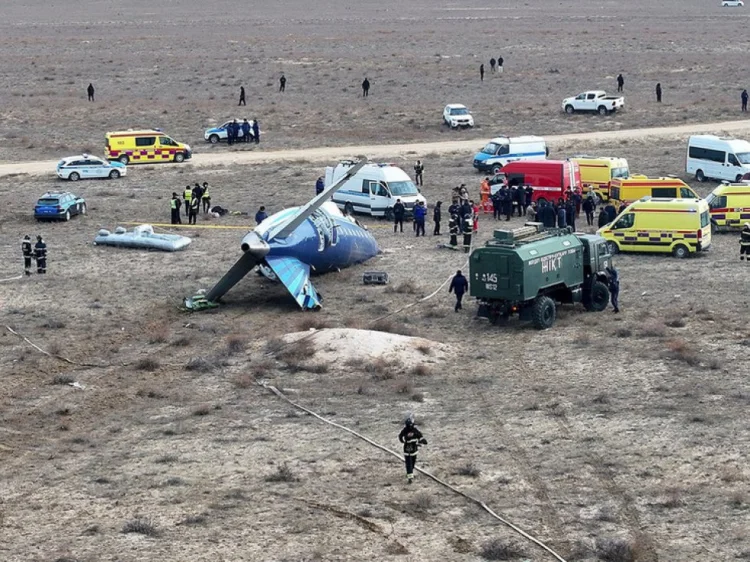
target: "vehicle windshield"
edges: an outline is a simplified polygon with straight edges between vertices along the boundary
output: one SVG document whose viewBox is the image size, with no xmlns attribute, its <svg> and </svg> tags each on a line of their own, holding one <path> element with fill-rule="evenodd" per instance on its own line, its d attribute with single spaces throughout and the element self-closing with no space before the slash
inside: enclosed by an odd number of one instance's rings
<svg viewBox="0 0 750 562">
<path fill-rule="evenodd" d="M 417 195 L 418 191 L 416 187 L 412 181 L 401 181 L 399 182 L 389 182 L 388 186 L 393 196 L 402 196 Z"/>
<path fill-rule="evenodd" d="M 483 148 L 481 152 L 485 154 L 494 155 L 496 154 L 500 145 L 496 143 L 490 142 Z"/>
<path fill-rule="evenodd" d="M 700 220 L 701 228 L 704 228 L 708 226 L 710 221 L 709 216 L 709 211 L 705 211 L 700 214 Z"/>
<path fill-rule="evenodd" d="M 45 198 L 43 199 L 38 200 L 37 205 L 42 206 L 55 206 L 59 204 L 59 199 Z"/>
<path fill-rule="evenodd" d="M 627 179 L 629 176 L 629 169 L 626 167 L 622 168 L 612 168 L 611 171 L 611 178 L 620 178 Z"/>
<path fill-rule="evenodd" d="M 750 152 L 746 152 L 744 153 L 736 153 L 735 155 L 741 164 L 745 165 L 750 164 Z"/>
<path fill-rule="evenodd" d="M 469 113 L 467 108 L 454 108 L 450 109 L 450 115 L 468 115 Z"/>
</svg>

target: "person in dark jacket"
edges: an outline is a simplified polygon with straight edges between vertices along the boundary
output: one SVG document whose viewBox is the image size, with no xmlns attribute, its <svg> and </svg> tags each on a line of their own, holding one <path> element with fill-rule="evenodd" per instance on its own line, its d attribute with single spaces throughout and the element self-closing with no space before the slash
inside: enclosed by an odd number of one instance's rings
<svg viewBox="0 0 750 562">
<path fill-rule="evenodd" d="M 750 263 L 750 222 L 746 222 L 741 232 L 740 237 L 740 259 L 743 260 L 747 259 L 748 263 Z"/>
<path fill-rule="evenodd" d="M 285 92 L 286 83 L 287 81 L 286 77 L 282 74 L 282 75 L 279 80 L 279 92 Z"/>
<path fill-rule="evenodd" d="M 235 120 L 227 124 L 227 141 L 228 145 L 232 145 L 236 142 L 238 131 L 236 127 L 236 120 Z"/>
<path fill-rule="evenodd" d="M 618 74 L 617 79 L 617 92 L 623 92 L 624 88 L 624 78 L 622 74 Z"/>
<path fill-rule="evenodd" d="M 505 221 L 510 221 L 512 210 L 512 200 L 511 191 L 504 186 L 501 190 L 502 212 L 505 217 Z"/>
<path fill-rule="evenodd" d="M 741 93 L 742 112 L 747 112 L 748 97 L 748 93 L 746 89 Z"/>
<path fill-rule="evenodd" d="M 457 312 L 462 309 L 462 300 L 463 296 L 468 290 L 468 280 L 463 275 L 461 270 L 458 270 L 451 282 L 449 289 L 449 294 L 454 293 L 456 297 L 456 303 L 454 309 Z"/>
<path fill-rule="evenodd" d="M 624 212 L 628 205 L 627 204 L 623 202 L 624 203 L 621 203 L 617 211 L 617 212 L 618 217 L 620 215 Z"/>
<path fill-rule="evenodd" d="M 244 119 L 242 125 L 241 123 L 241 128 L 243 140 L 244 142 L 249 143 L 251 137 L 250 132 L 251 128 L 250 124 L 247 119 Z"/>
<path fill-rule="evenodd" d="M 46 274 L 47 270 L 47 247 L 41 235 L 37 235 L 37 241 L 34 247 L 34 256 L 36 260 L 37 266 L 37 274 Z"/>
<path fill-rule="evenodd" d="M 501 190 L 499 189 L 491 196 L 491 200 L 493 205 L 493 216 L 496 221 L 501 217 L 502 213 L 502 203 Z"/>
<path fill-rule="evenodd" d="M 468 216 L 473 218 L 473 208 L 469 200 L 464 200 L 461 206 L 460 210 L 460 214 L 462 225 L 464 220 Z"/>
<path fill-rule="evenodd" d="M 565 205 L 560 204 L 557 210 L 557 227 L 560 228 L 567 226 L 567 221 Z"/>
<path fill-rule="evenodd" d="M 245 91 L 244 87 L 240 87 L 240 94 L 238 106 L 242 105 L 246 105 L 246 102 Z"/>
<path fill-rule="evenodd" d="M 324 188 L 324 180 L 322 176 L 316 180 L 315 189 L 316 196 L 323 192 Z"/>
<path fill-rule="evenodd" d="M 657 83 L 655 93 L 656 91 L 656 99 L 657 103 L 661 103 L 662 101 L 662 88 L 660 83 Z"/>
<path fill-rule="evenodd" d="M 399 198 L 393 208 L 394 224 L 394 232 L 395 234 L 400 226 L 400 232 L 403 233 L 403 225 L 405 214 L 405 207 Z"/>
<path fill-rule="evenodd" d="M 503 71 L 504 60 L 503 57 L 498 57 L 497 62 L 498 72 L 502 73 Z"/>
<path fill-rule="evenodd" d="M 617 211 L 612 202 L 611 201 L 607 203 L 607 204 L 604 208 L 604 209 L 607 214 L 609 218 L 608 222 L 612 222 L 616 219 L 617 215 Z"/>
<path fill-rule="evenodd" d="M 415 183 L 419 186 L 423 186 L 423 178 L 424 166 L 421 160 L 417 160 L 414 166 L 415 176 Z"/>
<path fill-rule="evenodd" d="M 582 203 L 582 207 L 586 216 L 587 225 L 591 227 L 594 223 L 594 208 L 593 197 L 587 196 Z"/>
<path fill-rule="evenodd" d="M 577 187 L 572 196 L 572 199 L 575 205 L 575 216 L 577 219 L 580 215 L 580 213 L 582 206 L 582 196 L 580 191 Z"/>
<path fill-rule="evenodd" d="M 618 272 L 614 266 L 609 266 L 606 270 L 609 275 L 609 283 L 608 283 L 612 305 L 614 309 L 614 313 L 619 313 L 619 293 L 620 287 L 619 280 L 619 276 Z"/>
<path fill-rule="evenodd" d="M 87 91 L 88 97 L 88 101 L 93 102 L 95 101 L 95 91 L 94 87 L 92 83 L 91 82 L 88 86 Z"/>
<path fill-rule="evenodd" d="M 531 185 L 526 185 L 524 191 L 525 198 L 524 203 L 524 213 L 526 213 L 527 208 L 532 205 L 533 193 L 534 191 Z"/>
<path fill-rule="evenodd" d="M 463 248 L 465 253 L 469 253 L 471 248 L 472 235 L 473 231 L 473 210 L 472 212 L 464 215 L 462 221 L 463 243 Z"/>
<path fill-rule="evenodd" d="M 490 61 L 491 72 L 495 72 L 496 60 L 495 58 L 491 58 Z"/>
<path fill-rule="evenodd" d="M 460 229 L 458 215 L 454 213 L 450 216 L 448 224 L 449 231 L 450 237 L 450 244 L 453 248 L 457 248 L 457 237 Z"/>
<path fill-rule="evenodd" d="M 414 215 L 414 220 L 416 227 L 416 234 L 417 238 L 420 234 L 425 237 L 425 223 L 427 210 L 425 204 L 419 200 L 415 206 L 413 211 Z"/>
<path fill-rule="evenodd" d="M 260 134 L 259 123 L 257 119 L 257 118 L 253 120 L 252 128 L 254 140 L 255 144 L 259 144 L 260 140 Z"/>
<path fill-rule="evenodd" d="M 400 442 L 403 443 L 403 447 L 407 481 L 410 485 L 413 481 L 413 473 L 417 459 L 417 454 L 419 445 L 427 445 L 427 441 L 413 423 L 413 421 L 410 416 L 405 422 L 405 424 L 398 437 Z"/>
<path fill-rule="evenodd" d="M 257 225 L 259 225 L 265 220 L 269 217 L 268 216 L 265 209 L 265 206 L 261 206 L 255 216 L 255 220 Z"/>
<path fill-rule="evenodd" d="M 24 262 L 24 272 L 27 276 L 31 275 L 31 264 L 33 253 L 31 239 L 29 235 L 25 235 L 22 241 L 22 254 Z"/>
<path fill-rule="evenodd" d="M 541 216 L 541 221 L 545 228 L 554 228 L 556 224 L 557 215 L 554 207 L 551 202 L 543 202 L 539 212 Z"/>
<path fill-rule="evenodd" d="M 181 206 L 181 201 L 177 193 L 173 191 L 172 198 L 170 201 L 171 217 L 171 224 L 181 224 L 180 210 Z"/>
<path fill-rule="evenodd" d="M 483 81 L 485 72 L 484 67 L 484 63 L 480 64 L 480 80 Z"/>
<path fill-rule="evenodd" d="M 611 222 L 609 216 L 609 215 L 603 207 L 600 211 L 598 218 L 598 228 L 601 228 L 607 225 Z"/>
<path fill-rule="evenodd" d="M 437 200 L 433 213 L 434 230 L 433 235 L 440 235 L 441 212 L 442 212 L 441 208 L 442 202 Z"/>
<path fill-rule="evenodd" d="M 566 220 L 566 226 L 569 226 L 574 233 L 576 229 L 575 227 L 576 209 L 575 204 L 572 198 L 568 200 L 565 206 Z"/>
<path fill-rule="evenodd" d="M 364 97 L 368 97 L 369 95 L 370 83 L 367 77 L 366 76 L 362 83 L 362 96 Z"/>
</svg>

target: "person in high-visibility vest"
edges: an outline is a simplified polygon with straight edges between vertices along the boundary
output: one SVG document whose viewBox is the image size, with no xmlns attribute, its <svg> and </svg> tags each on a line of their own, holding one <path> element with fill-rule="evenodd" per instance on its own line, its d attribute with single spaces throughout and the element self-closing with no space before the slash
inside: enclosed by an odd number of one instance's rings
<svg viewBox="0 0 750 562">
<path fill-rule="evenodd" d="M 181 224 L 180 212 L 181 202 L 176 192 L 173 192 L 172 197 L 170 201 L 171 217 L 171 224 Z"/>
<path fill-rule="evenodd" d="M 186 213 L 186 217 L 189 217 L 189 212 L 191 204 L 192 194 L 192 188 L 188 184 L 183 192 L 183 196 L 185 207 Z"/>
<path fill-rule="evenodd" d="M 480 186 L 480 202 L 484 213 L 490 212 L 491 207 L 490 203 L 491 189 L 488 177 L 485 177 Z"/>
<path fill-rule="evenodd" d="M 204 214 L 208 212 L 211 203 L 211 199 L 209 191 L 209 187 L 207 182 L 203 182 L 203 191 L 201 195 L 203 210 Z"/>
</svg>

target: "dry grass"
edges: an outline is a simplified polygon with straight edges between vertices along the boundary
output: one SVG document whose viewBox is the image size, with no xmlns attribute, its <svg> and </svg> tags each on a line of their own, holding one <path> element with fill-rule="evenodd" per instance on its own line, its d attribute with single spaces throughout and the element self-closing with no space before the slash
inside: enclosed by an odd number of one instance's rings
<svg viewBox="0 0 750 562">
<path fill-rule="evenodd" d="M 170 324 L 165 321 L 156 321 L 150 323 L 146 326 L 145 333 L 149 344 L 165 343 L 169 340 L 170 334 Z"/>
<path fill-rule="evenodd" d="M 683 362 L 691 366 L 698 366 L 700 363 L 700 357 L 685 340 L 678 338 L 667 341 L 667 350 L 665 353 L 665 357 L 675 360 Z"/>
<path fill-rule="evenodd" d="M 185 366 L 185 370 L 198 373 L 206 373 L 210 372 L 214 370 L 215 366 L 212 362 L 204 357 L 194 357 L 189 360 Z"/>
<path fill-rule="evenodd" d="M 300 363 L 311 358 L 315 353 L 315 348 L 311 338 L 304 338 L 284 345 L 276 348 L 275 355 L 278 360 L 288 363 Z"/>
<path fill-rule="evenodd" d="M 137 360 L 134 364 L 134 368 L 137 370 L 151 372 L 155 371 L 161 367 L 160 362 L 156 359 L 152 357 L 147 357 Z"/>
<path fill-rule="evenodd" d="M 409 511 L 423 514 L 429 511 L 434 505 L 433 496 L 427 492 L 419 492 L 407 502 L 407 508 Z"/>
<path fill-rule="evenodd" d="M 264 480 L 267 482 L 277 483 L 282 482 L 290 483 L 292 482 L 296 482 L 298 479 L 293 472 L 289 466 L 285 463 L 277 466 L 276 471 L 270 474 L 265 476 Z"/>
<path fill-rule="evenodd" d="M 325 319 L 315 315 L 315 312 L 307 315 L 298 322 L 297 323 L 297 331 L 308 331 L 312 329 L 316 330 L 327 329 L 333 327 L 332 323 Z"/>
<path fill-rule="evenodd" d="M 523 549 L 518 544 L 500 539 L 493 539 L 484 543 L 479 550 L 479 556 L 485 560 L 496 561 L 514 560 L 525 556 Z"/>
<path fill-rule="evenodd" d="M 206 404 L 202 404 L 197 406 L 192 409 L 192 416 L 206 416 L 211 413 L 212 409 L 210 405 Z"/>
<path fill-rule="evenodd" d="M 620 538 L 605 538 L 596 540 L 595 549 L 597 557 L 604 562 L 639 562 L 644 554 L 644 550 L 639 541 Z"/>
<path fill-rule="evenodd" d="M 479 477 L 482 471 L 474 464 L 469 462 L 460 466 L 456 469 L 453 474 L 475 478 Z"/>
<path fill-rule="evenodd" d="M 395 392 L 399 394 L 413 394 L 414 388 L 412 382 L 407 379 L 401 379 L 395 382 L 394 388 Z"/>
<path fill-rule="evenodd" d="M 391 285 L 388 286 L 387 291 L 396 293 L 401 294 L 416 294 L 421 292 L 421 288 L 418 283 L 413 280 L 407 280 L 402 282 L 395 286 Z"/>
<path fill-rule="evenodd" d="M 68 375 L 56 375 L 53 379 L 51 384 L 56 385 L 67 385 L 71 384 L 75 382 L 75 377 Z"/>
<path fill-rule="evenodd" d="M 362 366 L 359 362 L 357 363 L 364 372 L 372 375 L 373 379 L 380 381 L 392 379 L 397 376 L 403 373 L 403 366 L 395 362 L 380 357 L 366 363 Z"/>
<path fill-rule="evenodd" d="M 137 517 L 135 519 L 128 521 L 123 525 L 122 532 L 126 534 L 131 533 L 139 534 L 150 537 L 157 537 L 159 534 L 158 530 L 155 526 L 149 519 Z"/>
<path fill-rule="evenodd" d="M 665 325 L 661 323 L 655 322 L 649 322 L 644 325 L 643 329 L 639 333 L 639 337 L 650 338 L 664 338 L 667 334 L 667 330 Z"/>
<path fill-rule="evenodd" d="M 419 364 L 414 366 L 411 370 L 411 374 L 415 376 L 422 377 L 431 376 L 433 373 L 432 369 L 428 366 L 424 364 Z"/>
<path fill-rule="evenodd" d="M 417 334 L 414 329 L 402 322 L 399 322 L 390 318 L 386 318 L 375 321 L 370 327 L 372 330 L 409 336 L 413 336 Z"/>
<path fill-rule="evenodd" d="M 226 354 L 231 356 L 232 355 L 236 355 L 242 353 L 245 349 L 247 345 L 247 339 L 245 336 L 234 334 L 227 336 L 226 341 Z"/>
</svg>

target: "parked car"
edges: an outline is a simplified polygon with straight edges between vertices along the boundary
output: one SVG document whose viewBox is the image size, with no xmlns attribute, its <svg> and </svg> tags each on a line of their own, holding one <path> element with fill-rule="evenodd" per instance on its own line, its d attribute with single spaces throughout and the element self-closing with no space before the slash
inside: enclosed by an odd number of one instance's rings
<svg viewBox="0 0 750 562">
<path fill-rule="evenodd" d="M 77 181 L 81 179 L 104 178 L 116 179 L 122 176 L 126 175 L 126 165 L 118 161 L 110 162 L 100 158 L 91 156 L 87 154 L 63 158 L 57 165 L 56 170 L 58 177 L 72 181 Z"/>
<path fill-rule="evenodd" d="M 212 144 L 216 144 L 222 141 L 227 141 L 227 131 L 228 125 L 234 121 L 232 118 L 218 127 L 206 129 L 204 133 L 204 139 Z M 250 128 L 250 138 L 253 139 L 252 127 L 254 122 L 253 120 L 249 120 Z M 238 124 L 242 125 L 244 119 L 236 119 Z"/>
<path fill-rule="evenodd" d="M 615 111 L 624 106 L 624 97 L 608 96 L 605 91 L 586 91 L 574 97 L 570 97 L 563 100 L 562 105 L 563 110 L 568 114 L 572 114 L 578 111 L 593 111 L 598 112 L 601 116 Z"/>
<path fill-rule="evenodd" d="M 469 110 L 462 104 L 449 104 L 445 106 L 443 114 L 443 120 L 445 124 L 454 129 L 461 127 L 474 127 L 474 120 Z"/>
<path fill-rule="evenodd" d="M 723 0 L 722 3 L 722 7 L 740 7 L 744 6 L 744 4 L 742 0 Z"/>
<path fill-rule="evenodd" d="M 37 202 L 34 209 L 34 216 L 36 220 L 55 219 L 61 219 L 67 221 L 73 216 L 86 213 L 86 203 L 84 199 L 69 192 L 46 192 Z"/>
</svg>

